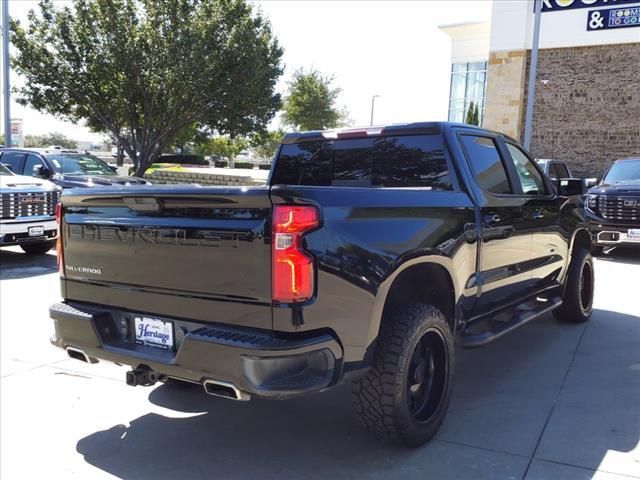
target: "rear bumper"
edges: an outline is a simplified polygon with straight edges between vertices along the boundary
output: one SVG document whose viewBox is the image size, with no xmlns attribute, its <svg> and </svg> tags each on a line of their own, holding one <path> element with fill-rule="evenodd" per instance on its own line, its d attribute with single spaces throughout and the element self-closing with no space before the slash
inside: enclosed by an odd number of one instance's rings
<svg viewBox="0 0 640 480">
<path fill-rule="evenodd" d="M 36 243 L 49 240 L 54 240 L 57 235 L 57 228 L 55 220 L 47 217 L 42 220 L 30 219 L 26 221 L 14 220 L 9 221 L 5 220 L 0 222 L 0 245 L 4 246 L 25 244 L 28 243 Z M 29 227 L 43 227 L 44 234 L 36 236 L 29 236 Z"/>
<path fill-rule="evenodd" d="M 208 380 L 225 382 L 250 395 L 279 398 L 296 396 L 324 389 L 338 382 L 341 375 L 343 353 L 340 344 L 329 333 L 279 335 L 275 332 L 237 328 L 164 318 L 173 323 L 175 344 L 173 351 L 135 344 L 132 326 L 134 318 L 143 314 L 77 303 L 58 303 L 50 307 L 50 316 L 54 320 L 55 332 L 51 341 L 56 347 L 80 350 L 90 358 L 105 360 L 134 367 L 145 366 L 162 375 L 203 384 Z"/>
</svg>

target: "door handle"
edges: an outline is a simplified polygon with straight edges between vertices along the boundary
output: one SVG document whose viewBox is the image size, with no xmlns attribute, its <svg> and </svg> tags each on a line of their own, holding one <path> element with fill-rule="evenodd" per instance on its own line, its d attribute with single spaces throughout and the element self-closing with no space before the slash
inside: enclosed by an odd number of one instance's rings
<svg viewBox="0 0 640 480">
<path fill-rule="evenodd" d="M 534 219 L 539 219 L 544 218 L 544 215 L 542 211 L 540 210 L 534 210 L 531 214 L 531 218 Z"/>
<path fill-rule="evenodd" d="M 486 224 L 493 225 L 497 224 L 501 221 L 501 217 L 497 214 L 488 214 L 484 216 L 484 221 Z"/>
</svg>

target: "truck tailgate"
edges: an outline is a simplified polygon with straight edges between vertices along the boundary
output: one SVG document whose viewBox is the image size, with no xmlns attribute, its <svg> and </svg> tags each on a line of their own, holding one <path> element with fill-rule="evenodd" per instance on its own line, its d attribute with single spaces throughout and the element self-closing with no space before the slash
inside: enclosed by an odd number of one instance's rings
<svg viewBox="0 0 640 480">
<path fill-rule="evenodd" d="M 111 304 L 122 308 L 220 323 L 229 323 L 271 329 L 271 274 L 269 236 L 271 205 L 266 187 L 246 188 L 179 186 L 146 186 L 102 189 L 75 190 L 63 196 L 63 215 L 62 232 L 66 297 L 86 302 Z M 185 311 L 180 305 L 189 306 Z"/>
</svg>

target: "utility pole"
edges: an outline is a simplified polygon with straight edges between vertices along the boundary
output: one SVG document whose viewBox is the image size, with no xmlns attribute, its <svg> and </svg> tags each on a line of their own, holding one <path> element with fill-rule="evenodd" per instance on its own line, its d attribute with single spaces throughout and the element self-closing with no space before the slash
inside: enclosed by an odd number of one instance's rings
<svg viewBox="0 0 640 480">
<path fill-rule="evenodd" d="M 524 145 L 527 150 L 530 150 L 533 113 L 535 94 L 538 54 L 542 0 L 534 0 L 535 4 L 535 14 L 530 66 L 529 73 L 527 95 L 527 100 L 525 114 L 524 137 Z"/>
<path fill-rule="evenodd" d="M 373 125 L 374 115 L 374 111 L 375 99 L 380 97 L 380 95 L 376 94 L 377 95 L 373 95 L 371 99 L 371 108 L 370 125 Z"/>
<path fill-rule="evenodd" d="M 11 131 L 10 108 L 10 81 L 9 77 L 10 73 L 9 66 L 9 15 L 8 0 L 2 0 L 2 55 L 3 59 L 2 64 L 3 88 L 4 102 L 4 146 L 11 146 Z"/>
<path fill-rule="evenodd" d="M 10 85 L 9 54 L 9 15 L 8 0 L 2 0 L 2 61 L 3 90 L 4 102 L 4 142 L 5 146 L 11 146 L 11 130 L 10 107 Z"/>
</svg>

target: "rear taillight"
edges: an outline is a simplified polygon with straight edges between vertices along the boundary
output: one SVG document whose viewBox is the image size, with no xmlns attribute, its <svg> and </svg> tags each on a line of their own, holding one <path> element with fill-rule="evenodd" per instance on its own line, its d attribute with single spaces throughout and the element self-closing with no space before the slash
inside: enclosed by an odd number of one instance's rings
<svg viewBox="0 0 640 480">
<path fill-rule="evenodd" d="M 312 257 L 304 251 L 302 243 L 303 234 L 316 227 L 319 223 L 318 212 L 314 206 L 298 206 L 280 205 L 273 208 L 273 245 L 272 250 L 273 260 L 272 277 L 273 292 L 272 296 L 274 301 L 284 303 L 302 302 L 309 299 L 313 296 L 314 284 L 314 266 Z"/>
<path fill-rule="evenodd" d="M 57 229 L 56 254 L 57 252 L 57 263 L 58 269 L 60 276 L 64 276 L 63 265 L 62 233 L 61 225 L 62 217 L 62 207 L 61 203 L 57 203 L 56 206 L 55 213 Z"/>
</svg>

